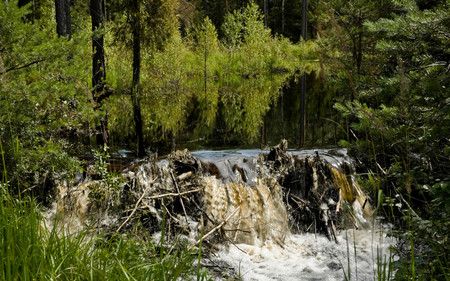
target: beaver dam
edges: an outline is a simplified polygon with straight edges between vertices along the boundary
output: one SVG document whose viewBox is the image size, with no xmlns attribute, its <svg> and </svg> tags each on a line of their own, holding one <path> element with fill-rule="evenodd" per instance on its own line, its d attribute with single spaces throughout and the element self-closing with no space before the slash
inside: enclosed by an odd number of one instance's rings
<svg viewBox="0 0 450 281">
<path fill-rule="evenodd" d="M 371 200 L 364 193 L 353 178 L 353 166 L 345 150 L 323 151 L 289 151 L 285 140 L 268 151 L 253 150 L 239 151 L 201 151 L 191 153 L 187 150 L 174 152 L 163 159 L 158 159 L 154 156 L 133 162 L 120 171 L 120 177 L 100 178 L 99 172 L 92 169 L 73 186 L 62 185 L 53 209 L 48 213 L 48 218 L 61 217 L 67 230 L 75 231 L 88 227 L 98 232 L 115 233 L 119 232 L 144 231 L 159 240 L 162 234 L 167 242 L 173 239 L 184 239 L 186 247 L 197 249 L 200 243 L 207 253 L 201 263 L 218 274 L 212 279 L 219 279 L 223 276 L 239 276 L 245 280 L 342 280 L 350 262 L 357 275 L 352 272 L 352 277 L 360 280 L 372 277 L 376 268 L 376 259 L 388 253 L 389 244 L 381 229 L 374 221 Z"/>
</svg>

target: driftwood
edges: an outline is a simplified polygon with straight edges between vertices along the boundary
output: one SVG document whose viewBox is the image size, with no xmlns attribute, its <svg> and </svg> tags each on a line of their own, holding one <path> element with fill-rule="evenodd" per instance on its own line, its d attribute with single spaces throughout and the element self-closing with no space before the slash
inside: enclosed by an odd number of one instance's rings
<svg viewBox="0 0 450 281">
<path fill-rule="evenodd" d="M 217 231 L 225 225 L 240 209 L 242 205 L 239 205 L 227 218 L 218 225 L 215 227 L 205 235 L 198 240 L 188 248 L 188 250 L 192 250 L 193 248 L 199 244 L 205 239 L 212 235 L 213 233 Z"/>
</svg>

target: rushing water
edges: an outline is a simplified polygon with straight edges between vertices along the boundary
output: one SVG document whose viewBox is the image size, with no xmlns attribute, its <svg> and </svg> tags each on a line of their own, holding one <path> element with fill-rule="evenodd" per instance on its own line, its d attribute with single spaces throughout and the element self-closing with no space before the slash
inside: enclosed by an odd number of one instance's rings
<svg viewBox="0 0 450 281">
<path fill-rule="evenodd" d="M 191 154 L 187 151 L 178 151 L 161 160 L 147 160 L 134 162 L 121 172 L 128 181 L 119 189 L 112 190 L 105 188 L 105 182 L 88 175 L 84 180 L 74 186 L 61 186 L 59 198 L 48 217 L 58 214 L 66 219 L 69 228 L 79 229 L 88 225 L 103 228 L 127 229 L 139 221 L 152 233 L 157 234 L 166 211 L 167 235 L 174 237 L 182 233 L 192 244 L 208 230 L 214 234 L 206 238 L 217 250 L 202 262 L 218 271 L 228 271 L 246 280 L 341 280 L 350 275 L 352 280 L 372 280 L 376 274 L 377 258 L 389 257 L 389 245 L 394 242 L 387 239 L 382 225 L 373 221 L 369 200 L 347 172 L 351 170 L 352 162 L 343 149 L 330 149 L 287 151 L 287 143 L 283 142 L 269 151 L 254 150 L 198 151 Z M 124 223 L 124 212 L 128 214 L 133 207 L 141 212 L 137 218 Z M 163 200 L 154 197 L 171 194 Z M 181 198 L 175 195 L 181 193 L 187 194 Z"/>
<path fill-rule="evenodd" d="M 373 228 L 358 230 L 344 230 L 339 233 L 338 238 L 339 244 L 329 240 L 325 236 L 311 233 L 289 235 L 282 246 L 269 240 L 262 246 L 242 244 L 223 246 L 216 256 L 217 260 L 225 261 L 241 274 L 242 280 L 256 281 L 275 280 L 344 280 L 346 274 L 352 280 L 377 280 L 377 258 L 388 259 L 390 254 L 389 247 L 394 241 L 386 237 L 384 230 L 376 224 Z"/>
<path fill-rule="evenodd" d="M 236 229 L 249 230 L 246 236 L 241 234 L 241 239 L 232 239 L 234 243 L 221 244 L 219 251 L 208 261 L 209 266 L 221 266 L 224 271 L 223 261 L 229 266 L 244 280 L 344 280 L 346 276 L 350 280 L 375 280 L 377 275 L 377 260 L 388 260 L 391 254 L 389 248 L 395 241 L 386 236 L 386 226 L 380 224 L 373 218 L 361 215 L 360 219 L 368 222 L 358 229 L 347 229 L 339 230 L 337 234 L 337 242 L 332 241 L 322 234 L 316 233 L 293 233 L 285 227 L 288 220 L 285 206 L 280 207 L 281 199 L 274 195 L 275 201 L 267 200 L 261 204 L 254 203 L 260 200 L 261 195 L 266 198 L 271 198 L 263 193 L 267 189 L 262 185 L 257 185 L 250 191 L 261 194 L 256 196 L 240 189 L 240 195 L 253 200 L 253 208 L 239 217 L 236 221 L 254 221 L 242 229 L 242 225 L 230 224 L 226 226 L 231 230 Z M 229 171 L 223 168 L 235 165 L 244 159 L 256 159 L 256 155 L 262 151 L 256 150 L 236 150 L 232 151 L 200 151 L 193 154 L 204 162 L 213 161 L 226 177 L 226 182 L 230 181 Z M 320 149 L 314 150 L 291 151 L 290 154 L 302 158 L 306 158 L 312 155 L 318 155 L 333 167 L 340 168 L 345 163 L 351 163 L 351 159 L 347 155 L 345 149 Z M 234 184 L 219 184 L 216 179 L 206 184 L 212 191 L 212 195 L 206 196 L 214 199 L 209 208 L 215 211 L 229 209 L 223 206 L 228 188 L 233 190 Z M 262 228 L 262 233 L 270 232 L 262 239 L 257 239 L 255 233 Z"/>
</svg>

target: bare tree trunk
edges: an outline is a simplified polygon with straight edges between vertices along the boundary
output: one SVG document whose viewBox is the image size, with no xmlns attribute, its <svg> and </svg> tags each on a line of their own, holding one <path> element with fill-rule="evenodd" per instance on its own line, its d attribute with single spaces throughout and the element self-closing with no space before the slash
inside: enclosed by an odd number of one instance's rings
<svg viewBox="0 0 450 281">
<path fill-rule="evenodd" d="M 306 93 L 306 74 L 303 73 L 301 77 L 300 83 L 300 90 L 301 94 L 300 101 L 300 147 L 302 147 L 305 145 L 306 135 L 306 97 L 305 99 Z"/>
<path fill-rule="evenodd" d="M 362 53 L 362 45 L 363 29 L 363 25 L 362 12 L 363 11 L 359 10 L 358 23 L 358 29 L 359 29 L 358 34 L 357 53 L 356 62 L 357 68 L 357 72 L 359 76 L 361 72 Z"/>
<path fill-rule="evenodd" d="M 94 89 L 94 93 L 101 93 L 104 88 L 104 82 L 106 77 L 105 68 L 104 37 L 100 30 L 102 27 L 104 19 L 103 8 L 103 4 L 102 0 L 90 0 L 90 9 L 92 25 L 92 33 L 93 31 L 92 40 L 93 63 L 92 72 L 92 85 Z"/>
<path fill-rule="evenodd" d="M 57 33 L 59 37 L 69 36 L 68 37 L 69 41 L 70 40 L 72 35 L 71 24 L 70 9 L 69 0 L 55 0 L 55 14 L 57 26 Z"/>
<path fill-rule="evenodd" d="M 108 94 L 105 91 L 105 82 L 106 78 L 105 65 L 104 38 L 101 32 L 104 21 L 104 4 L 103 0 L 90 0 L 90 10 L 92 26 L 92 51 L 93 55 L 92 68 L 92 77 L 93 97 L 96 102 L 95 109 L 99 108 L 101 104 L 101 100 Z M 108 143 L 108 139 L 107 117 L 100 121 L 100 125 L 96 129 L 102 133 L 97 135 L 97 144 L 103 145 Z"/>
<path fill-rule="evenodd" d="M 262 0 L 264 1 L 263 4 L 264 8 L 263 6 L 264 16 L 264 26 L 267 27 L 268 23 L 267 19 L 268 17 L 268 0 Z"/>
<path fill-rule="evenodd" d="M 303 74 L 301 78 L 301 88 L 300 86 L 301 91 L 301 95 L 300 118 L 300 145 L 302 148 L 305 144 L 306 136 L 306 97 L 305 99 L 306 93 L 306 74 Z M 306 41 L 307 35 L 307 0 L 303 0 L 302 3 L 302 20 L 301 35 L 304 41 Z"/>
<path fill-rule="evenodd" d="M 302 24 L 301 35 L 304 41 L 306 41 L 307 33 L 307 16 L 308 4 L 307 0 L 302 0 Z"/>
<path fill-rule="evenodd" d="M 282 8 L 281 6 L 282 14 L 282 33 L 284 33 L 285 29 L 285 0 L 282 0 Z"/>
<path fill-rule="evenodd" d="M 139 92 L 140 88 L 139 86 L 140 82 L 141 58 L 141 31 L 140 22 L 138 16 L 139 12 L 138 4 L 136 0 L 137 15 L 135 15 L 135 22 L 132 34 L 133 40 L 133 63 L 132 67 L 133 71 L 132 86 L 131 97 L 133 109 L 135 125 L 136 138 L 137 154 L 139 158 L 145 155 L 144 147 L 143 142 L 143 125 L 141 111 Z"/>
<path fill-rule="evenodd" d="M 203 8 L 205 12 L 205 15 L 208 16 L 209 16 L 209 11 L 208 4 L 207 0 L 203 0 Z"/>
</svg>

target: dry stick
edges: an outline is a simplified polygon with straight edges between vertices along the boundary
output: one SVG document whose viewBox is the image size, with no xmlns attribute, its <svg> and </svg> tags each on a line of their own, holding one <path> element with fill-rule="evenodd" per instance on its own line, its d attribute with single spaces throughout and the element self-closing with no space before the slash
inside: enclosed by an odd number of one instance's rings
<svg viewBox="0 0 450 281">
<path fill-rule="evenodd" d="M 188 217 L 187 215 L 184 204 L 183 199 L 184 198 L 180 197 L 180 200 L 184 214 L 185 214 L 185 218 L 187 225 L 188 229 L 189 227 Z M 171 176 L 175 186 L 178 193 L 179 195 L 180 191 L 180 190 L 177 183 L 172 171 L 170 171 Z"/>
<path fill-rule="evenodd" d="M 201 242 L 205 239 L 212 235 L 215 232 L 224 226 L 240 209 L 242 205 L 243 204 L 241 204 L 223 221 L 218 225 L 212 229 L 212 230 L 202 237 L 188 248 L 188 252 L 190 250 Z"/>
<path fill-rule="evenodd" d="M 137 202 L 135 206 L 135 207 L 132 212 L 128 217 L 119 227 L 116 231 L 117 232 L 119 232 L 125 224 L 129 221 L 136 211 L 140 203 L 144 197 L 146 193 L 151 186 L 157 179 L 158 178 L 154 178 L 149 184 Z"/>
<path fill-rule="evenodd" d="M 188 194 L 197 192 L 201 191 L 201 188 L 200 188 L 180 193 L 169 193 L 163 194 L 147 197 L 147 199 L 152 200 L 156 199 L 160 199 L 168 197 L 172 197 L 181 196 Z M 147 206 L 143 207 L 137 209 L 145 209 L 149 207 Z M 129 210 L 125 210 L 124 212 L 128 212 L 132 209 L 127 209 Z M 200 211 L 204 212 L 203 210 Z"/>
<path fill-rule="evenodd" d="M 201 188 L 199 188 L 197 189 L 191 190 L 179 193 L 168 193 L 152 196 L 146 198 L 149 199 L 160 199 L 168 197 L 172 197 L 181 196 L 188 194 L 197 192 L 201 191 Z"/>
<path fill-rule="evenodd" d="M 185 173 L 184 173 L 178 176 L 177 178 L 180 182 L 185 180 L 192 176 L 192 172 L 190 171 Z"/>
<path fill-rule="evenodd" d="M 162 205 L 165 209 L 167 213 L 174 221 L 179 222 L 179 219 L 178 219 L 173 216 L 165 205 L 166 204 L 162 204 Z"/>
</svg>

